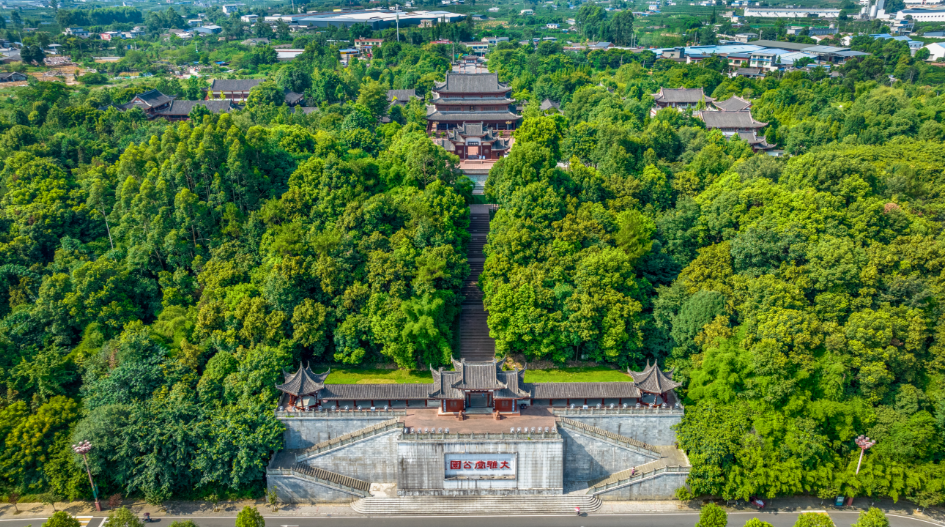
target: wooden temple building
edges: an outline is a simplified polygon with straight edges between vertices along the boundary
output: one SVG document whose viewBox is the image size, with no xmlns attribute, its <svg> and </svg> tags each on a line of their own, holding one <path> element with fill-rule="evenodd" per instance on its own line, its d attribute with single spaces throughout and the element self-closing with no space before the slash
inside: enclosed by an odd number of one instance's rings
<svg viewBox="0 0 945 527">
<path fill-rule="evenodd" d="M 662 372 L 655 363 L 640 372 L 628 371 L 631 381 L 617 382 L 524 383 L 524 370 L 503 371 L 501 363 L 494 360 L 486 362 L 453 361 L 454 370 L 431 369 L 433 382 L 422 384 L 325 384 L 330 371 L 319 374 L 313 373 L 309 367 L 301 367 L 294 373 L 285 372 L 285 382 L 275 387 L 284 394 L 279 402 L 281 411 L 398 409 L 415 408 L 436 408 L 440 416 L 460 416 L 464 413 L 486 413 L 511 416 L 530 406 L 554 408 L 663 408 L 680 407 L 674 391 L 680 384 L 671 379 L 671 373 Z"/>
<path fill-rule="evenodd" d="M 427 130 L 447 150 L 455 153 L 462 159 L 497 159 L 507 154 L 511 144 L 510 135 L 520 124 L 522 117 L 514 112 L 514 101 L 511 97 L 511 88 L 499 82 L 497 73 L 471 74 L 447 73 L 446 80 L 435 85 L 432 90 L 432 104 L 428 109 Z"/>
</svg>

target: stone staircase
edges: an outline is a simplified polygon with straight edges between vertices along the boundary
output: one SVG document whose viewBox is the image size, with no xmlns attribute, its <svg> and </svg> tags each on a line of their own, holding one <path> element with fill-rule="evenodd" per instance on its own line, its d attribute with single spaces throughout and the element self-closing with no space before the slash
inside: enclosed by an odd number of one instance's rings
<svg viewBox="0 0 945 527">
<path fill-rule="evenodd" d="M 646 457 L 653 459 L 659 459 L 662 455 L 662 451 L 659 447 L 625 436 L 621 435 L 575 420 L 562 417 L 555 417 L 559 427 L 585 435 L 590 436 L 618 447 L 633 451 Z"/>
<path fill-rule="evenodd" d="M 295 455 L 295 461 L 299 462 L 321 456 L 345 446 L 369 439 L 375 436 L 386 433 L 393 430 L 403 430 L 403 418 L 397 417 L 380 423 L 356 430 L 316 444 Z"/>
<path fill-rule="evenodd" d="M 575 507 L 580 507 L 582 512 L 596 512 L 601 506 L 601 500 L 593 496 L 547 495 L 516 496 L 454 497 L 430 497 L 364 498 L 352 503 L 352 509 L 361 514 L 374 515 L 480 515 L 484 514 L 495 515 L 575 514 Z"/>
<path fill-rule="evenodd" d="M 662 456 L 656 460 L 588 482 L 588 487 L 584 494 L 590 496 L 594 496 L 656 478 L 667 473 L 689 473 L 691 468 L 688 458 L 684 452 L 673 446 L 656 446 Z"/>
<path fill-rule="evenodd" d="M 467 248 L 467 260 L 470 267 L 470 273 L 464 283 L 461 291 L 464 297 L 460 319 L 460 356 L 468 361 L 492 361 L 495 354 L 495 341 L 489 336 L 488 315 L 483 303 L 483 294 L 478 285 L 478 280 L 483 269 L 485 257 L 483 250 L 489 230 L 490 213 L 488 205 L 470 205 L 470 238 Z"/>
<path fill-rule="evenodd" d="M 356 498 L 362 498 L 370 496 L 370 483 L 368 482 L 323 469 L 300 464 L 295 464 L 288 468 L 270 468 L 266 474 L 292 476 L 349 494 Z"/>
</svg>

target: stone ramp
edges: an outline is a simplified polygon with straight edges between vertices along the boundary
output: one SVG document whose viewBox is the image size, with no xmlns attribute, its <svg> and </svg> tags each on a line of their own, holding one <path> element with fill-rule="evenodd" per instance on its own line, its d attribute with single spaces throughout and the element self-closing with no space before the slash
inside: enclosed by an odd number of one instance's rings
<svg viewBox="0 0 945 527">
<path fill-rule="evenodd" d="M 593 496 L 539 495 L 521 495 L 517 496 L 451 497 L 426 497 L 366 498 L 358 500 L 352 504 L 352 509 L 361 514 L 376 515 L 493 515 L 575 514 L 574 507 L 580 507 L 582 512 L 595 512 L 601 507 L 601 500 Z"/>
<path fill-rule="evenodd" d="M 296 454 L 294 460 L 298 462 L 323 455 L 342 447 L 371 438 L 378 435 L 394 430 L 401 430 L 403 427 L 403 422 L 404 418 L 398 417 L 380 423 L 363 428 L 354 431 L 316 444 Z"/>
<path fill-rule="evenodd" d="M 562 428 L 595 438 L 638 453 L 649 458 L 658 458 L 663 457 L 664 451 L 659 447 L 625 436 L 621 435 L 575 420 L 563 417 L 556 417 L 556 421 Z"/>
</svg>

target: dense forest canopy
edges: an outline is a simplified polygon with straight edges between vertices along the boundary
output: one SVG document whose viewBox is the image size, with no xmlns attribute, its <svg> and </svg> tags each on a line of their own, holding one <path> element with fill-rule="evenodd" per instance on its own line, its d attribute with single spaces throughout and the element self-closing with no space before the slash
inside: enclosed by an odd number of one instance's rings
<svg viewBox="0 0 945 527">
<path fill-rule="evenodd" d="M 837 79 L 821 68 L 753 79 L 727 76 L 724 59 L 685 65 L 623 50 L 563 53 L 559 44 L 546 42 L 534 47 L 503 43 L 489 54 L 489 66 L 523 104 L 524 119 L 509 156 L 494 164 L 486 184 L 486 199 L 496 203 L 481 282 L 499 355 L 564 364 L 574 360 L 637 368 L 655 360 L 674 372 L 687 413 L 677 435 L 692 461 L 691 493 L 743 498 L 792 494 L 893 496 L 927 504 L 944 502 L 945 314 L 941 304 L 945 255 L 942 227 L 943 99 L 938 70 L 912 58 L 905 43 L 889 42 L 844 65 Z M 132 87 L 75 88 L 52 82 L 32 82 L 0 100 L 0 392 L 0 490 L 87 499 L 90 493 L 82 466 L 68 445 L 87 438 L 97 445 L 88 459 L 102 492 L 142 496 L 155 503 L 175 497 L 258 494 L 271 451 L 281 448 L 282 427 L 272 414 L 281 370 L 302 361 L 354 366 L 383 362 L 407 369 L 448 364 L 453 353 L 461 285 L 469 270 L 465 256 L 472 185 L 457 169 L 458 159 L 427 139 L 423 100 L 387 107 L 386 90 L 414 88 L 424 98 L 451 67 L 448 46 L 387 41 L 371 59 L 341 66 L 333 50 L 312 42 L 293 63 L 269 64 L 270 51 L 247 51 L 246 65 L 267 76 L 242 110 L 172 123 L 113 107 L 150 88 L 185 99 L 201 99 L 207 86 L 202 79 L 153 78 Z M 785 159 L 754 153 L 748 142 L 708 129 L 692 112 L 651 111 L 659 87 L 702 87 L 710 98 L 749 98 L 766 140 L 784 150 Z M 284 90 L 299 91 L 317 111 L 298 112 L 282 104 Z M 878 439 L 854 478 L 859 433 Z M 561 103 L 562 112 L 539 110 L 545 97 Z"/>
</svg>

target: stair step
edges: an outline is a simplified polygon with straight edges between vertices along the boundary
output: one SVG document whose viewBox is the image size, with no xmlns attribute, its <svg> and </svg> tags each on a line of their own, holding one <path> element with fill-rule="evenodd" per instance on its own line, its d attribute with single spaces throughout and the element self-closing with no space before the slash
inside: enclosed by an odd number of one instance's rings
<svg viewBox="0 0 945 527">
<path fill-rule="evenodd" d="M 467 248 L 467 262 L 471 271 L 460 290 L 463 296 L 462 311 L 460 317 L 460 356 L 469 360 L 486 361 L 494 359 L 495 349 L 495 342 L 489 335 L 488 314 L 483 305 L 484 293 L 478 288 L 478 278 L 484 270 L 484 248 L 487 243 L 490 226 L 490 215 L 487 207 L 475 205 L 470 207 L 470 221 L 468 230 L 470 238 Z"/>
<path fill-rule="evenodd" d="M 601 499 L 591 496 L 575 496 L 565 495 L 543 496 L 528 495 L 522 496 L 441 497 L 416 496 L 393 498 L 363 498 L 352 503 L 352 509 L 362 514 L 380 514 L 439 515 L 465 515 L 490 514 L 522 515 L 539 513 L 550 514 L 574 514 L 574 507 L 580 507 L 583 512 L 594 512 L 601 508 Z"/>
</svg>

